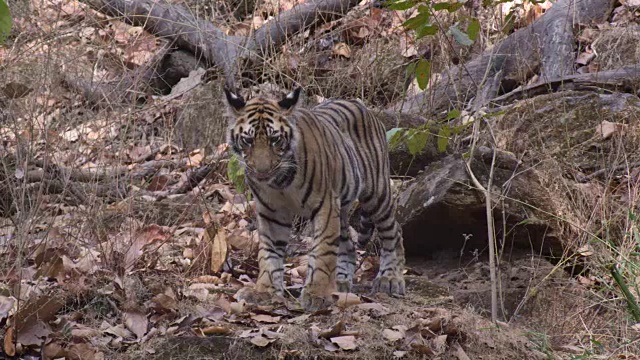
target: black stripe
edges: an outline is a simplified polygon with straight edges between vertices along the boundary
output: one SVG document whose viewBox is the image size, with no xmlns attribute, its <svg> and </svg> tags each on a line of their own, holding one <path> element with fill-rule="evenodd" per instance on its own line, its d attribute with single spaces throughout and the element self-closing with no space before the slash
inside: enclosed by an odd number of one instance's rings
<svg viewBox="0 0 640 360">
<path fill-rule="evenodd" d="M 360 136 L 359 131 L 357 127 L 358 119 L 357 115 L 353 111 L 350 107 L 345 104 L 341 102 L 336 102 L 335 105 L 343 109 L 351 116 L 350 118 L 346 116 L 345 117 L 349 119 L 352 119 L 351 123 L 351 127 L 353 132 L 354 133 L 356 138 L 360 138 Z"/>
<path fill-rule="evenodd" d="M 338 254 L 337 251 L 333 250 L 328 250 L 318 255 L 320 257 L 328 256 L 337 257 Z"/>
<path fill-rule="evenodd" d="M 288 245 L 288 241 L 282 240 L 276 240 L 274 243 L 275 246 L 278 247 L 286 247 Z"/>
<path fill-rule="evenodd" d="M 301 159 L 304 165 L 302 175 L 302 180 L 306 179 L 307 174 L 308 162 L 307 152 L 306 143 L 304 136 L 304 132 L 300 131 L 301 142 L 302 146 L 302 154 L 298 154 L 299 158 L 300 159 Z M 302 184 L 306 183 L 303 180 Z"/>
<path fill-rule="evenodd" d="M 258 217 L 259 216 L 263 219 L 276 224 L 282 227 L 290 228 L 291 226 L 291 224 L 289 223 L 283 222 L 269 216 L 263 213 L 258 213 Z"/>
<path fill-rule="evenodd" d="M 314 166 L 311 171 L 311 175 L 309 180 L 307 184 L 307 187 L 303 196 L 301 203 L 303 207 L 304 207 L 313 189 L 313 184 L 315 172 L 315 166 Z"/>
<path fill-rule="evenodd" d="M 324 204 L 324 196 L 321 200 L 319 205 L 311 211 L 311 215 L 309 220 L 314 220 L 316 215 Z"/>
<path fill-rule="evenodd" d="M 275 259 L 276 260 L 280 260 L 282 257 L 278 254 L 274 252 L 274 255 L 270 255 L 262 257 L 259 257 L 258 261 L 263 260 L 271 260 Z"/>
<path fill-rule="evenodd" d="M 378 232 L 381 233 L 387 232 L 392 230 L 393 229 L 395 225 L 395 221 L 388 226 L 383 228 L 378 228 Z"/>
<path fill-rule="evenodd" d="M 252 193 L 256 198 L 260 204 L 260 205 L 265 207 L 267 209 L 272 212 L 275 212 L 275 209 L 274 209 L 268 205 L 266 203 L 261 197 L 257 191 L 254 191 L 254 186 L 250 185 L 251 190 L 252 188 Z M 248 177 L 246 178 L 250 180 L 250 178 Z"/>
</svg>

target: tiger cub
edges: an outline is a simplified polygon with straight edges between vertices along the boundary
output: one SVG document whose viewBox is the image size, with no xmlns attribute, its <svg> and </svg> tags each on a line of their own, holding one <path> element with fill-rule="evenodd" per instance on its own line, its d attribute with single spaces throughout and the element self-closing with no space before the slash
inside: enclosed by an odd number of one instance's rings
<svg viewBox="0 0 640 360">
<path fill-rule="evenodd" d="M 401 228 L 395 218 L 395 205 L 390 187 L 390 170 L 385 130 L 383 124 L 374 117 L 361 101 L 329 100 L 309 110 L 296 107 L 301 89 L 296 89 L 280 101 L 262 96 L 246 100 L 225 88 L 225 92 L 231 118 L 228 131 L 228 144 L 244 165 L 246 182 L 255 197 L 259 238 L 259 271 L 255 292 L 283 294 L 283 262 L 294 216 L 298 215 L 310 220 L 313 227 L 313 242 L 310 250 L 306 282 L 300 298 L 301 305 L 307 310 L 314 310 L 327 306 L 333 291 L 346 292 L 350 291 L 356 264 L 355 247 L 348 234 L 348 219 L 350 208 L 357 199 L 362 211 L 358 240 L 359 246 L 365 246 L 376 228 L 382 245 L 379 271 L 373 283 L 373 291 L 404 296 L 405 284 L 402 273 L 405 259 Z"/>
</svg>

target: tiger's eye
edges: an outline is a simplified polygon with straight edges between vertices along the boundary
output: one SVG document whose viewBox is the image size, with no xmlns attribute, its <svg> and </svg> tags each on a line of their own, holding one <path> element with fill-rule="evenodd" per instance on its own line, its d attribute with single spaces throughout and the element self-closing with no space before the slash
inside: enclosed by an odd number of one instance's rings
<svg viewBox="0 0 640 360">
<path fill-rule="evenodd" d="M 277 136 L 279 137 L 271 137 L 270 140 L 270 145 L 276 147 L 274 146 L 279 146 L 282 144 L 283 140 L 281 136 Z"/>
<path fill-rule="evenodd" d="M 241 140 L 243 144 L 243 145 L 248 146 L 252 146 L 254 142 L 254 139 L 249 137 L 242 137 Z"/>
</svg>

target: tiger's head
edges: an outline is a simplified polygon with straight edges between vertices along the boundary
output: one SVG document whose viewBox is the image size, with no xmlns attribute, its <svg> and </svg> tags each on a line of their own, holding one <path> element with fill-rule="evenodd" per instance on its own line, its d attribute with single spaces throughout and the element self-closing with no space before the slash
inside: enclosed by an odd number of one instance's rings
<svg viewBox="0 0 640 360">
<path fill-rule="evenodd" d="M 228 133 L 228 142 L 232 149 L 242 160 L 246 167 L 247 175 L 259 181 L 267 181 L 283 171 L 288 171 L 290 166 L 294 166 L 292 162 L 293 157 L 292 148 L 295 130 L 295 119 L 292 115 L 298 102 L 301 88 L 297 88 L 280 101 L 261 96 L 246 101 L 240 96 L 232 92 L 225 87 L 225 93 L 231 116 Z"/>
</svg>

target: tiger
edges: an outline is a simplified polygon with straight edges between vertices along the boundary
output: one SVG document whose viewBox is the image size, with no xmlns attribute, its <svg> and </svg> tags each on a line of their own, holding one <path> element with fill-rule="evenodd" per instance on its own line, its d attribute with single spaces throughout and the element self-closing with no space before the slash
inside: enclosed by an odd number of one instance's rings
<svg viewBox="0 0 640 360">
<path fill-rule="evenodd" d="M 381 242 L 380 266 L 372 287 L 372 292 L 381 292 L 400 297 L 405 295 L 405 283 L 403 273 L 405 259 L 402 230 L 395 216 L 396 206 L 391 190 L 389 157 L 384 126 L 360 100 L 329 99 L 308 110 L 298 106 L 301 86 L 280 99 L 262 95 L 247 100 L 225 86 L 224 90 L 229 111 L 228 144 L 244 168 L 246 184 L 254 198 L 259 239 L 258 254 L 258 276 L 252 291 L 283 296 L 284 260 L 294 217 L 299 216 L 310 221 L 313 241 L 308 252 L 308 265 L 305 283 L 299 297 L 299 304 L 306 310 L 319 310 L 331 304 L 331 294 L 335 292 L 350 292 L 356 267 L 356 247 L 349 234 L 349 217 L 352 206 L 357 202 L 360 207 L 360 223 L 356 242 L 363 248 L 372 237 L 375 229 Z"/>
</svg>

